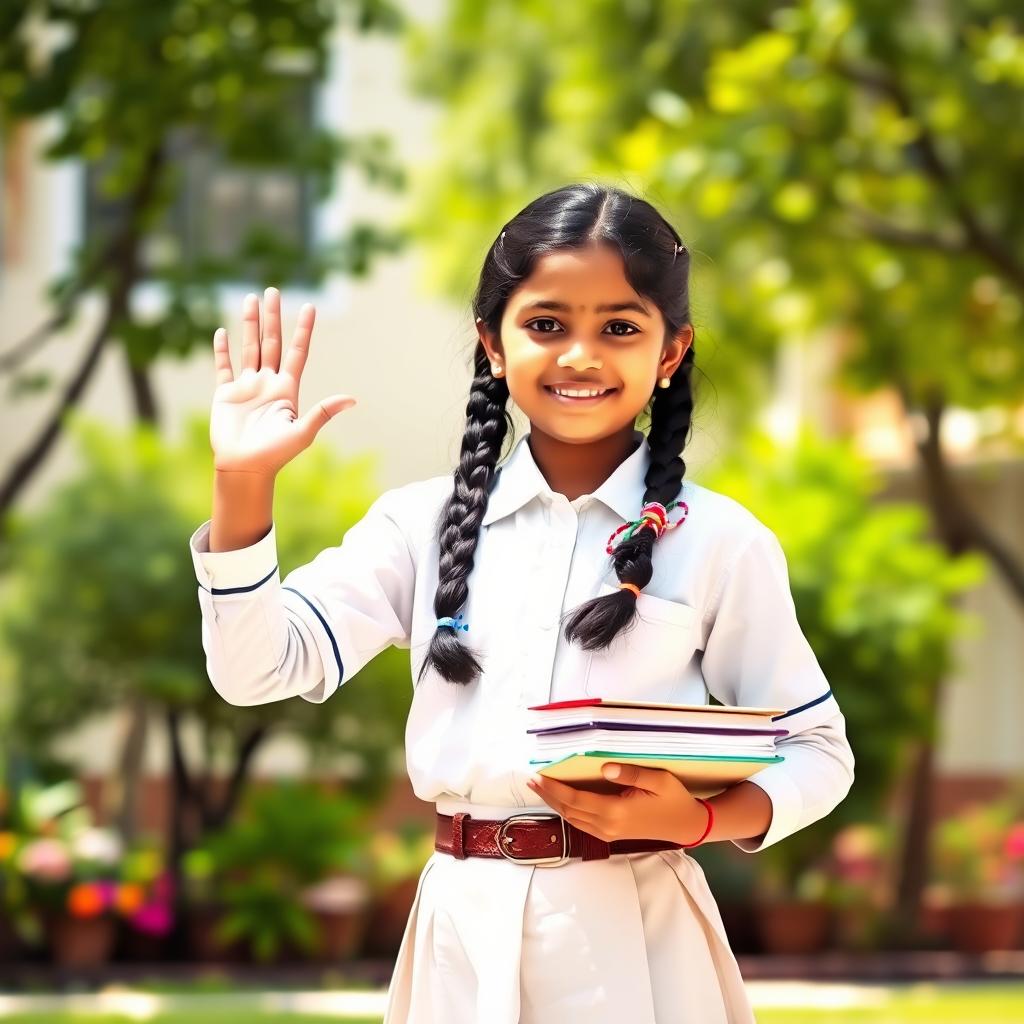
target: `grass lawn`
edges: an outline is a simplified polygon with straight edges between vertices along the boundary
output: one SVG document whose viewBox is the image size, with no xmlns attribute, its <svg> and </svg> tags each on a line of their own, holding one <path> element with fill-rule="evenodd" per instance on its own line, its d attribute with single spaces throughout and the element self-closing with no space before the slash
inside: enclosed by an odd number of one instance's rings
<svg viewBox="0 0 1024 1024">
<path fill-rule="evenodd" d="M 804 1006 L 786 1006 L 783 998 L 771 997 L 772 1006 L 754 1004 L 758 1024 L 1024 1024 L 1024 983 L 981 982 L 977 983 L 920 983 L 898 986 L 864 985 L 864 1005 L 846 1005 L 841 1008 L 807 1008 L 814 998 L 814 989 L 810 986 L 798 1001 Z M 133 1024 L 142 1021 L 152 1024 L 316 1024 L 344 1021 L 348 1024 L 380 1024 L 382 1017 L 319 1011 L 324 1005 L 282 1008 L 273 993 L 224 993 L 224 1000 L 194 990 L 186 1002 L 161 1010 L 157 1004 L 135 1007 L 133 1013 L 86 1009 L 82 1006 L 58 1008 L 51 1004 L 30 1012 L 0 1012 L 5 1024 Z M 138 988 L 120 994 L 129 999 L 133 993 L 144 999 L 161 997 Z M 847 988 L 847 995 L 857 996 L 857 986 Z"/>
</svg>

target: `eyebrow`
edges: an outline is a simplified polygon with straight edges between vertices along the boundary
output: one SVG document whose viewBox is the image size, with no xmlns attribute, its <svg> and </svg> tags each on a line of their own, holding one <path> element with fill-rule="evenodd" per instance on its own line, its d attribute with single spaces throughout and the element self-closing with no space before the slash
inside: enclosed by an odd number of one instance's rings
<svg viewBox="0 0 1024 1024">
<path fill-rule="evenodd" d="M 634 311 L 646 316 L 651 315 L 646 307 L 637 301 L 626 301 L 626 302 L 603 304 L 593 308 L 595 313 L 627 311 Z M 569 304 L 553 300 L 540 300 L 523 307 L 522 313 L 534 309 L 541 309 L 568 313 L 572 313 L 572 308 Z"/>
</svg>

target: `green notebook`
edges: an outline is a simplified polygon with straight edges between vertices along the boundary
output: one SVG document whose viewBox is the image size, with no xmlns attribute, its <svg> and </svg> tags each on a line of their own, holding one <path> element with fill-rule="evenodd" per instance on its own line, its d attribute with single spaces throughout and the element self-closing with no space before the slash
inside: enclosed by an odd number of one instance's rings
<svg viewBox="0 0 1024 1024">
<path fill-rule="evenodd" d="M 601 769 L 606 762 L 627 763 L 668 770 L 677 776 L 695 796 L 711 795 L 748 778 L 765 766 L 785 761 L 784 755 L 754 756 L 635 753 L 626 753 L 602 750 L 590 750 L 569 755 L 557 760 L 531 759 L 529 763 L 535 766 L 537 774 L 566 782 L 599 782 L 611 792 L 618 784 L 604 778 Z"/>
</svg>

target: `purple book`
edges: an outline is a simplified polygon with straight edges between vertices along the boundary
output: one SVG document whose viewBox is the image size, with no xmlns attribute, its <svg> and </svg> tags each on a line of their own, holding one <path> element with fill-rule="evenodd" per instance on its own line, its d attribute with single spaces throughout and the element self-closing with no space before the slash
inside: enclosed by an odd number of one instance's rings
<svg viewBox="0 0 1024 1024">
<path fill-rule="evenodd" d="M 586 722 L 555 726 L 527 728 L 526 733 L 549 734 L 578 731 L 596 728 L 618 730 L 683 733 L 742 735 L 784 736 L 789 734 L 789 730 L 780 728 L 775 729 L 761 728 L 741 728 L 664 724 L 648 724 L 631 722 L 592 720 Z"/>
</svg>

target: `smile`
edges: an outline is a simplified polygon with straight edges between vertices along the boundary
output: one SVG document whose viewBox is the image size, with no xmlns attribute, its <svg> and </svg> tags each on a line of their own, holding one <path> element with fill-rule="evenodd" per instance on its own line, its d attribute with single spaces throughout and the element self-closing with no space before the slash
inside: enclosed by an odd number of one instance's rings
<svg viewBox="0 0 1024 1024">
<path fill-rule="evenodd" d="M 566 389 L 556 392 L 552 387 L 545 385 L 544 389 L 556 400 L 564 404 L 595 404 L 615 393 L 616 388 L 609 388 L 597 394 L 592 394 L 599 389 Z"/>
</svg>

